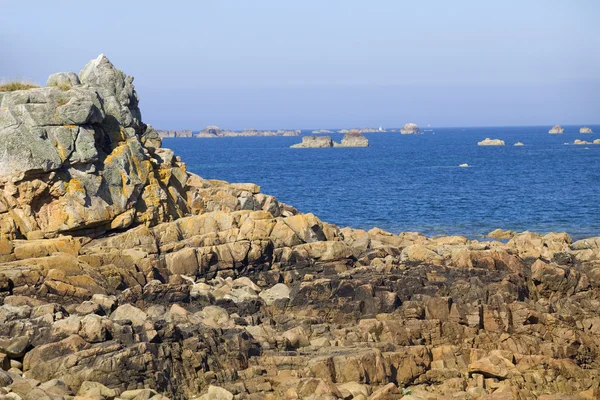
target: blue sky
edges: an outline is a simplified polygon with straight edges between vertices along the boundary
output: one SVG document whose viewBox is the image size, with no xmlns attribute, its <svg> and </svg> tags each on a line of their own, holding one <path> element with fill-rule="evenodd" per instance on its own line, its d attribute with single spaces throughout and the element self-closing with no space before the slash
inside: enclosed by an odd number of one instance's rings
<svg viewBox="0 0 600 400">
<path fill-rule="evenodd" d="M 43 84 L 49 74 L 59 71 L 79 71 L 87 61 L 104 52 L 118 68 L 135 77 L 144 121 L 160 128 L 198 130 L 211 123 L 233 129 L 252 128 L 263 129 L 371 126 L 399 126 L 410 121 L 438 126 L 600 124 L 600 2 L 596 0 L 515 0 L 493 1 L 469 0 L 408 1 L 392 0 L 306 0 L 297 2 L 277 0 L 126 1 L 81 2 L 72 1 L 32 2 L 0 0 L 0 77 L 27 78 Z"/>
</svg>

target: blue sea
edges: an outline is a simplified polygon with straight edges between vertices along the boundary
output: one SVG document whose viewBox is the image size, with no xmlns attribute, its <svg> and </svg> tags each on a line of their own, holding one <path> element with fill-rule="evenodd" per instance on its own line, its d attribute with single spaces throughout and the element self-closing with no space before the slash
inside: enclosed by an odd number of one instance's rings
<svg viewBox="0 0 600 400">
<path fill-rule="evenodd" d="M 252 182 L 260 185 L 263 193 L 270 194 L 305 213 L 312 212 L 323 220 L 337 225 L 366 229 L 378 227 L 391 232 L 416 231 L 429 235 L 458 234 L 478 238 L 497 228 L 545 233 L 552 231 L 567 231 L 574 239 L 600 235 L 600 145 L 572 145 L 575 139 L 590 141 L 600 138 L 600 125 L 590 125 L 594 134 L 579 134 L 579 126 L 566 126 L 563 135 L 548 135 L 549 126 L 533 127 L 434 128 L 421 135 L 402 135 L 398 133 L 368 133 L 369 148 L 289 149 L 290 145 L 301 141 L 301 137 L 258 137 L 203 139 L 164 139 L 163 145 L 174 150 L 187 164 L 189 170 L 205 178 L 225 180 L 231 182 Z M 503 147 L 481 147 L 476 144 L 487 137 L 503 139 L 507 144 Z M 343 134 L 331 134 L 334 140 L 340 141 Z M 513 147 L 516 141 L 524 142 L 524 147 Z M 465 162 L 469 167 L 458 167 Z"/>
</svg>

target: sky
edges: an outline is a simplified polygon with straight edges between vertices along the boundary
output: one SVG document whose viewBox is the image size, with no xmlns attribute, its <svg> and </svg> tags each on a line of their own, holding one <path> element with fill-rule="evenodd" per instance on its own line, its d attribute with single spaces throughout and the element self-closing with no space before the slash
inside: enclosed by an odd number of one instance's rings
<svg viewBox="0 0 600 400">
<path fill-rule="evenodd" d="M 208 124 L 234 129 L 397 127 L 409 122 L 434 126 L 476 126 L 600 124 L 600 0 L 512 0 L 492 1 L 470 0 L 313 0 L 293 1 L 271 0 L 121 1 L 0 0 L 0 77 L 7 79 L 29 79 L 43 86 L 49 74 L 60 71 L 80 71 L 89 60 L 104 52 L 116 67 L 134 77 L 144 121 L 160 129 L 201 129 Z"/>
</svg>

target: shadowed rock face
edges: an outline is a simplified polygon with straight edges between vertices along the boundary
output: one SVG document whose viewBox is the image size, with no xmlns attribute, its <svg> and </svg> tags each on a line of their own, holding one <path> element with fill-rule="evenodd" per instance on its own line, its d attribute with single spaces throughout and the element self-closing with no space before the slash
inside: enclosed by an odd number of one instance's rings
<svg viewBox="0 0 600 400">
<path fill-rule="evenodd" d="M 0 235 L 0 397 L 31 399 L 91 398 L 96 399 L 399 399 L 404 393 L 411 399 L 518 399 L 545 398 L 595 399 L 599 397 L 600 355 L 600 237 L 573 242 L 566 233 L 500 233 L 508 242 L 470 240 L 461 236 L 430 238 L 411 232 L 394 234 L 375 228 L 369 231 L 333 226 L 260 193 L 258 185 L 209 180 L 185 172 L 185 166 L 168 150 L 162 148 L 154 130 L 141 124 L 129 107 L 136 96 L 122 87 L 131 97 L 117 119 L 108 121 L 106 102 L 99 102 L 98 115 L 90 123 L 96 137 L 105 138 L 114 123 L 133 135 L 93 145 L 98 154 L 83 163 L 98 168 L 86 171 L 87 179 L 105 180 L 107 157 L 120 158 L 117 148 L 135 142 L 141 153 L 129 159 L 149 163 L 147 178 L 132 208 L 133 222 L 104 227 L 105 235 L 77 229 L 77 236 L 54 233 L 54 237 L 21 239 Z M 68 194 L 40 196 L 46 182 L 65 182 L 62 176 L 75 167 L 68 156 L 57 169 L 45 170 L 33 161 L 16 165 L 37 167 L 6 176 L 2 193 L 19 203 L 3 203 L 2 218 L 30 214 L 37 223 L 45 206 Z M 106 75 L 123 76 L 102 57 L 91 63 L 98 71 L 84 75 L 86 80 Z M 83 75 L 59 74 L 49 80 L 64 88 L 66 81 L 87 91 Z M 166 191 L 157 206 L 176 207 L 183 216 L 165 213 L 151 204 L 152 184 Z M 110 97 L 112 84 L 94 91 L 100 99 Z M 54 87 L 34 91 L 53 93 Z M 109 191 L 102 200 L 107 202 L 113 194 Z M 11 96 L 34 96 L 23 92 Z"/>
</svg>

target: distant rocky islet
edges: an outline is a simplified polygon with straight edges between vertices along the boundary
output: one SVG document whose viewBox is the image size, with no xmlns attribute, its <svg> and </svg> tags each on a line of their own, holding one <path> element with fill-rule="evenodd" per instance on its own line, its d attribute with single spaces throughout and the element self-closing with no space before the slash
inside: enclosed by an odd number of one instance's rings
<svg viewBox="0 0 600 400">
<path fill-rule="evenodd" d="M 322 148 L 345 147 L 368 147 L 369 143 L 368 139 L 358 131 L 350 131 L 344 135 L 340 143 L 333 141 L 330 136 L 317 136 L 313 135 L 309 136 L 304 136 L 301 143 L 290 146 L 292 148 Z"/>
</svg>

